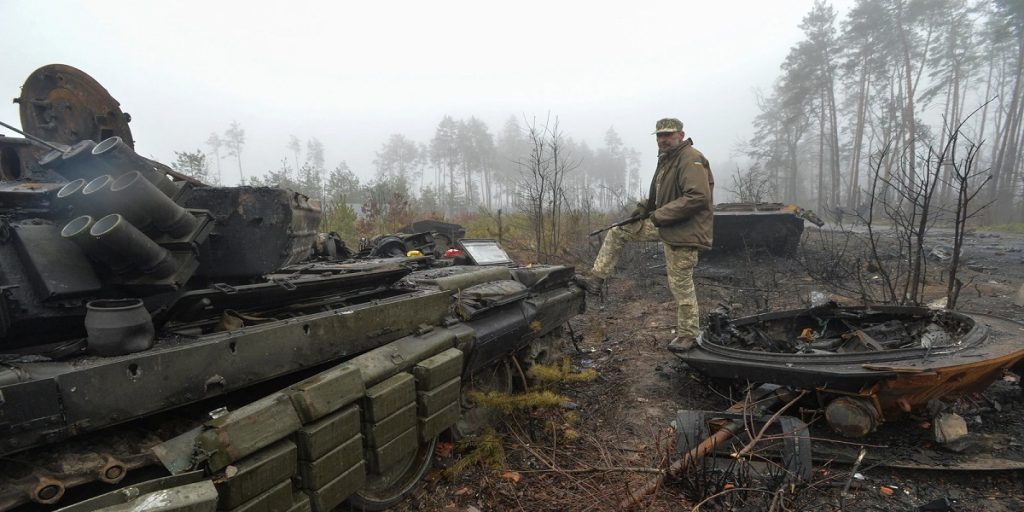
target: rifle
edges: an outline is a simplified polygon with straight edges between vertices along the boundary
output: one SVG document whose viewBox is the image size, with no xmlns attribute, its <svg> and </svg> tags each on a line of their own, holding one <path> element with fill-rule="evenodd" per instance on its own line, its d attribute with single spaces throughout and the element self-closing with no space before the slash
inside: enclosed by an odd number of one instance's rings
<svg viewBox="0 0 1024 512">
<path fill-rule="evenodd" d="M 592 232 L 587 236 L 595 236 L 605 231 L 609 230 L 613 228 L 618 227 L 636 222 L 645 219 L 648 215 L 643 215 L 641 216 L 636 216 L 620 221 L 614 223 L 610 225 Z"/>
</svg>

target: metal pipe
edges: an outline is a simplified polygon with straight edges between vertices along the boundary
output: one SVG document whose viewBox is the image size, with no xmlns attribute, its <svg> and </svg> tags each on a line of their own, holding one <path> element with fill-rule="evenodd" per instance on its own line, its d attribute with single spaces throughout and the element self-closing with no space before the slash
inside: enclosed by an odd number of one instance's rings
<svg viewBox="0 0 1024 512">
<path fill-rule="evenodd" d="M 102 217 L 110 213 L 115 213 L 112 196 L 110 192 L 110 186 L 114 181 L 111 176 L 106 174 L 97 177 L 89 181 L 82 187 L 74 200 L 79 208 L 84 213 L 89 214 L 96 218 Z"/>
<path fill-rule="evenodd" d="M 54 161 L 52 167 L 59 168 L 59 172 L 70 177 L 81 177 L 87 180 L 110 172 L 110 168 L 92 156 L 92 151 L 95 147 L 96 143 L 90 140 L 82 140 L 70 147 L 61 154 L 59 163 Z"/>
<path fill-rule="evenodd" d="M 132 200 L 132 198 L 127 198 L 122 194 L 114 194 L 112 185 L 117 181 L 110 175 L 103 175 L 92 180 L 82 188 L 79 201 L 82 212 L 89 214 L 98 219 L 112 213 L 119 213 L 140 230 L 145 229 L 151 224 L 152 220 L 141 201 Z"/>
<path fill-rule="evenodd" d="M 63 165 L 64 161 L 62 158 L 64 151 L 57 149 L 48 152 L 39 159 L 37 163 L 41 167 L 47 169 L 58 169 Z"/>
<path fill-rule="evenodd" d="M 115 213 L 102 218 L 93 225 L 89 232 L 90 236 L 94 237 L 106 247 L 131 261 L 133 265 L 144 273 L 157 278 L 162 278 L 172 275 L 177 269 L 174 259 L 170 252 L 157 244 L 120 215 Z"/>
<path fill-rule="evenodd" d="M 70 221 L 61 231 L 61 236 L 77 244 L 88 257 L 108 266 L 117 273 L 122 273 L 131 268 L 130 264 L 98 241 L 88 233 L 95 222 L 94 218 L 88 215 L 83 215 Z"/>
<path fill-rule="evenodd" d="M 57 198 L 63 200 L 68 199 L 80 191 L 86 185 L 87 181 L 83 177 L 69 182 L 60 189 L 57 194 Z"/>
<path fill-rule="evenodd" d="M 103 140 L 92 149 L 91 154 L 118 171 L 118 175 L 125 174 L 132 171 L 139 171 L 147 180 L 153 184 L 163 193 L 169 197 L 174 197 L 179 190 L 163 173 L 155 170 L 151 162 L 138 154 L 119 137 L 115 136 Z"/>
<path fill-rule="evenodd" d="M 64 164 L 76 164 L 81 160 L 89 158 L 93 149 L 97 144 L 91 140 L 83 140 L 76 143 L 62 153 L 61 158 L 64 162 Z"/>
<path fill-rule="evenodd" d="M 82 196 L 80 192 L 87 182 L 84 178 L 79 178 L 67 183 L 57 192 L 56 196 L 55 205 L 57 210 L 70 210 L 78 215 L 84 213 L 81 203 Z"/>
<path fill-rule="evenodd" d="M 140 209 L 150 219 L 157 229 L 167 233 L 176 238 L 180 238 L 189 235 L 195 228 L 197 224 L 196 218 L 183 208 L 174 202 L 149 181 L 138 171 L 132 171 L 115 180 L 110 188 L 118 203 L 125 205 L 125 210 Z"/>
<path fill-rule="evenodd" d="M 143 229 L 149 222 L 149 218 L 139 215 L 138 211 L 123 211 L 111 190 L 111 186 L 114 181 L 113 177 L 108 174 L 104 174 L 89 181 L 82 187 L 76 199 L 72 194 L 70 198 L 80 214 L 88 214 L 98 219 L 112 213 L 120 213 L 136 226 Z"/>
</svg>

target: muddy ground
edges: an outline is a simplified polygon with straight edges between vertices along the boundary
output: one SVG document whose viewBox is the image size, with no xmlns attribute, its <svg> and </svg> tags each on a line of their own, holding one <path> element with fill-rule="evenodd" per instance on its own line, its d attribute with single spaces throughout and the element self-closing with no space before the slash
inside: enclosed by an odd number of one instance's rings
<svg viewBox="0 0 1024 512">
<path fill-rule="evenodd" d="M 565 336 L 562 345 L 576 370 L 595 368 L 600 375 L 594 381 L 558 384 L 557 391 L 570 399 L 568 418 L 561 412 L 518 412 L 502 415 L 497 434 L 505 450 L 500 469 L 474 464 L 457 475 L 445 468 L 474 452 L 472 444 L 442 445 L 441 457 L 421 489 L 397 508 L 401 510 L 457 511 L 520 510 L 590 511 L 619 510 L 620 502 L 673 460 L 671 422 L 677 409 L 724 410 L 743 396 L 738 383 L 710 383 L 663 348 L 673 336 L 675 308 L 665 283 L 663 260 L 656 243 L 630 246 L 604 300 L 589 299 L 587 312 L 571 321 L 577 347 Z M 965 397 L 950 406 L 965 416 L 976 442 L 966 453 L 952 453 L 935 444 L 925 416 L 887 424 L 877 432 L 854 443 L 837 439 L 810 416 L 814 445 L 841 454 L 816 461 L 812 482 L 786 488 L 772 470 L 771 454 L 754 450 L 753 463 L 738 465 L 725 456 L 709 460 L 682 478 L 666 480 L 652 497 L 642 500 L 635 509 L 653 511 L 698 510 L 919 510 L 927 504 L 940 505 L 932 510 L 983 511 L 1024 510 L 1024 471 L 987 470 L 983 471 L 893 469 L 886 465 L 912 462 L 954 465 L 988 454 L 1024 462 L 1024 396 L 1011 374 L 980 396 Z M 849 283 L 822 281 L 821 264 L 834 257 L 835 232 L 807 231 L 797 257 L 782 258 L 760 253 L 705 255 L 695 272 L 702 313 L 725 301 L 740 315 L 772 309 L 804 307 L 815 290 L 845 304 L 858 303 Z M 970 235 L 966 249 L 959 309 L 1024 320 L 1024 308 L 1013 304 L 1024 277 L 1024 236 L 979 232 Z M 944 296 L 945 284 L 937 271 L 926 289 L 926 302 Z M 840 459 L 851 456 L 863 445 L 869 454 L 854 479 L 850 464 Z M 939 231 L 928 239 L 928 248 L 950 244 L 951 234 Z M 864 282 L 871 282 L 871 266 L 857 271 Z M 566 428 L 579 437 L 568 441 Z M 932 259 L 933 272 L 942 264 Z"/>
</svg>

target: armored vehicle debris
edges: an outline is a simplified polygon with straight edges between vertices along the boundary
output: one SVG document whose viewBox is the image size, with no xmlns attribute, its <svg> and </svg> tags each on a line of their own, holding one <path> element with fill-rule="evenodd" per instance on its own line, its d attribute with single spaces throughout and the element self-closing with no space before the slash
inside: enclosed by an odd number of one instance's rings
<svg viewBox="0 0 1024 512">
<path fill-rule="evenodd" d="M 883 421 L 896 419 L 911 412 L 923 412 L 931 399 L 949 399 L 985 389 L 1004 372 L 1024 359 L 1024 346 L 1020 342 L 1021 324 L 989 315 L 904 306 L 839 307 L 832 303 L 809 309 L 769 313 L 732 320 L 722 308 L 709 315 L 709 324 L 693 350 L 677 355 L 691 367 L 711 377 L 733 381 L 768 383 L 811 391 L 814 404 L 823 406 L 826 419 L 836 431 L 853 438 L 867 435 Z"/>
<path fill-rule="evenodd" d="M 564 322 L 584 309 L 584 294 L 572 281 L 573 268 L 560 266 L 517 267 L 492 240 L 462 249 L 478 256 L 465 266 L 427 256 L 349 260 L 328 250 L 314 251 L 320 217 L 319 204 L 291 191 L 260 187 L 208 187 L 134 153 L 126 115 L 94 80 L 74 68 L 54 64 L 33 72 L 20 99 L 27 138 L 0 137 L 0 347 L 0 512 L 29 505 L 76 510 L 123 510 L 156 502 L 175 510 L 333 510 L 346 501 L 364 509 L 385 509 L 413 490 L 430 464 L 436 440 L 460 420 L 463 392 L 481 369 L 557 337 Z"/>
<path fill-rule="evenodd" d="M 424 255 L 434 255 L 441 258 L 448 249 L 456 248 L 456 242 L 465 237 L 465 230 L 461 225 L 434 220 L 422 220 L 399 228 L 396 233 L 381 235 L 368 239 L 361 240 L 357 255 L 362 258 L 385 257 L 398 257 L 405 256 L 414 251 Z"/>
<path fill-rule="evenodd" d="M 810 222 L 820 227 L 824 224 L 813 212 L 794 205 L 785 205 L 781 203 L 723 203 L 715 206 L 714 221 L 714 251 L 732 251 L 759 248 L 764 248 L 775 254 L 782 255 L 792 255 L 797 251 L 804 228 L 804 221 Z"/>
<path fill-rule="evenodd" d="M 464 227 L 458 224 L 431 219 L 427 219 L 414 222 L 398 229 L 399 233 L 412 233 L 431 232 L 433 235 L 434 242 L 439 249 L 446 249 L 454 247 L 456 242 L 466 236 L 466 231 Z"/>
</svg>

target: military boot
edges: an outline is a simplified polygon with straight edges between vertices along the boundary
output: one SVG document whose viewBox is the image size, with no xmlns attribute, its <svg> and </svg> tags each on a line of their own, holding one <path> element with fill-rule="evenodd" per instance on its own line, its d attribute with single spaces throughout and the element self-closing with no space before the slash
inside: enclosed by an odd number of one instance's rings
<svg viewBox="0 0 1024 512">
<path fill-rule="evenodd" d="M 667 347 L 670 352 L 677 353 L 685 353 L 692 349 L 696 344 L 696 339 L 693 337 L 683 337 L 677 336 L 670 341 Z"/>
</svg>

